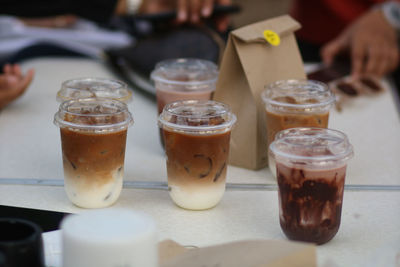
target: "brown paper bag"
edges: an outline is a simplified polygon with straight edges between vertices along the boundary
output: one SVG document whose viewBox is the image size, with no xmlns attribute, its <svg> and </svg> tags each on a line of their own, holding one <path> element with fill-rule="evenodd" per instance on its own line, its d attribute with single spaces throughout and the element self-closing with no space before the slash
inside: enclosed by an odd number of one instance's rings
<svg viewBox="0 0 400 267">
<path fill-rule="evenodd" d="M 239 28 L 231 32 L 228 41 L 220 68 L 220 72 L 214 99 L 221 102 L 228 104 L 236 115 L 238 120 L 232 132 L 230 154 L 230 164 L 249 169 L 259 169 L 267 165 L 267 156 L 268 152 L 264 105 L 260 96 L 266 85 L 275 81 L 285 79 L 302 79 L 306 77 L 302 61 L 293 32 L 300 28 L 299 24 L 289 16 L 285 15 Z M 276 46 L 269 44 L 264 36 L 264 30 L 271 30 L 280 36 L 280 44 Z"/>
<path fill-rule="evenodd" d="M 284 267 L 288 266 L 295 267 L 301 267 L 305 266 L 310 267 L 316 267 L 316 250 L 315 245 L 281 240 L 253 240 L 249 241 L 242 241 L 213 246 L 194 249 L 186 249 L 171 241 L 165 241 L 160 244 L 160 255 L 173 254 L 175 257 L 160 257 L 161 267 L 257 267 Z"/>
</svg>

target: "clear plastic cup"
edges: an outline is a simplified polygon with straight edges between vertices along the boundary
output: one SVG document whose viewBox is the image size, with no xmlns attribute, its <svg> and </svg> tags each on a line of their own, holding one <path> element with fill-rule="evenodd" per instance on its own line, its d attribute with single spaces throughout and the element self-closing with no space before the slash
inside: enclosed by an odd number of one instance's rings
<svg viewBox="0 0 400 267">
<path fill-rule="evenodd" d="M 159 117 L 159 125 L 162 130 L 165 144 L 165 149 L 167 157 L 167 168 L 169 192 L 172 199 L 177 205 L 185 209 L 198 210 L 208 209 L 213 207 L 219 203 L 225 191 L 226 175 L 228 163 L 230 136 L 231 130 L 236 120 L 236 116 L 232 113 L 227 105 L 214 101 L 188 100 L 174 102 L 167 105 Z"/>
<path fill-rule="evenodd" d="M 276 171 L 279 189 L 279 204 L 280 224 L 283 231 L 289 239 L 320 244 L 326 243 L 336 235 L 340 225 L 342 204 L 347 162 L 353 155 L 353 148 L 345 134 L 337 130 L 318 128 L 293 128 L 279 132 L 270 146 L 270 156 L 276 161 Z"/>
<path fill-rule="evenodd" d="M 180 100 L 210 100 L 215 89 L 218 76 L 218 68 L 213 62 L 205 60 L 193 58 L 180 58 L 176 59 L 170 59 L 157 63 L 154 70 L 151 74 L 151 78 L 155 83 L 158 114 L 160 114 L 166 104 Z M 162 144 L 161 132 L 160 130 L 160 139 Z"/>
<path fill-rule="evenodd" d="M 298 127 L 313 127 L 328 128 L 329 112 L 334 105 L 335 97 L 326 84 L 317 81 L 309 80 L 293 80 L 281 80 L 268 85 L 261 95 L 265 105 L 266 115 L 266 119 L 267 145 L 269 146 L 274 139 L 276 134 L 281 130 Z M 273 160 L 269 158 L 269 165 L 272 173 L 276 177 L 274 170 L 275 166 Z"/>
<path fill-rule="evenodd" d="M 293 80 L 281 80 L 268 85 L 262 94 L 262 98 L 265 104 L 268 141 L 268 146 L 274 139 L 276 134 L 281 130 L 298 127 L 313 127 L 328 128 L 329 111 L 333 106 L 335 99 L 334 95 L 326 84 L 317 81 L 309 80 Z"/>
<path fill-rule="evenodd" d="M 111 99 L 100 99 L 91 98 L 87 99 L 76 99 L 63 102 L 54 117 L 54 123 L 60 127 L 62 150 L 64 173 L 65 189 L 69 199 L 76 205 L 85 208 L 99 208 L 112 205 L 118 198 L 122 189 L 127 128 L 133 124 L 133 119 L 125 103 Z"/>
<path fill-rule="evenodd" d="M 106 98 L 115 99 L 127 103 L 131 101 L 132 93 L 124 82 L 116 80 L 103 78 L 88 78 L 80 78 L 68 80 L 63 82 L 61 88 L 57 93 L 57 101 L 62 102 L 73 99 L 88 98 Z"/>
</svg>

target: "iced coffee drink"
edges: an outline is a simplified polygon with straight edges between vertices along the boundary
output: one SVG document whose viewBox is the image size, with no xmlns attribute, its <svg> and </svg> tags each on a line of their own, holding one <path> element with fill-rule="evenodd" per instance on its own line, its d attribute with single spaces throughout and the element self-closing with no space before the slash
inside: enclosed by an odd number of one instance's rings
<svg viewBox="0 0 400 267">
<path fill-rule="evenodd" d="M 98 208 L 110 206 L 118 199 L 122 188 L 124 171 L 124 164 L 127 129 L 132 123 L 133 119 L 127 108 L 126 104 L 116 100 L 106 99 L 79 99 L 66 101 L 61 104 L 58 112 L 55 114 L 54 123 L 60 127 L 65 189 L 69 199 L 78 206 L 85 208 Z"/>
<path fill-rule="evenodd" d="M 326 243 L 335 236 L 340 226 L 342 205 L 347 163 L 353 154 L 352 148 L 345 134 L 335 130 L 318 128 L 294 128 L 278 132 L 276 139 L 270 146 L 270 156 L 276 160 L 276 171 L 279 189 L 279 208 L 280 224 L 283 231 L 289 239 L 320 244 Z"/>
<path fill-rule="evenodd" d="M 181 58 L 177 59 L 171 59 L 160 62 L 156 65 L 155 70 L 150 74 L 155 83 L 158 114 L 160 114 L 166 104 L 181 100 L 210 100 L 215 89 L 218 75 L 218 71 L 217 67 L 213 62 L 205 60 L 192 58 Z"/>
<path fill-rule="evenodd" d="M 266 90 L 262 93 L 262 97 L 265 104 L 266 112 L 266 118 L 268 145 L 274 140 L 276 133 L 282 130 L 297 127 L 314 127 L 327 128 L 330 108 L 333 106 L 335 99 L 334 95 L 325 84 L 316 81 L 308 80 L 285 80 L 278 81 L 267 86 Z"/>
<path fill-rule="evenodd" d="M 78 78 L 69 80 L 63 82 L 61 88 L 57 93 L 57 100 L 60 102 L 73 99 L 88 98 L 104 98 L 115 99 L 127 103 L 132 99 L 132 93 L 124 82 L 116 80 L 103 78 Z"/>
<path fill-rule="evenodd" d="M 167 162 L 168 184 L 172 200 L 179 206 L 186 209 L 197 210 L 210 209 L 219 203 L 225 191 L 226 175 L 228 163 L 230 136 L 231 129 L 236 120 L 235 116 L 226 105 L 213 101 L 207 101 L 189 100 L 187 101 L 180 101 L 169 104 L 165 107 L 159 118 L 159 125 L 163 132 Z"/>
</svg>

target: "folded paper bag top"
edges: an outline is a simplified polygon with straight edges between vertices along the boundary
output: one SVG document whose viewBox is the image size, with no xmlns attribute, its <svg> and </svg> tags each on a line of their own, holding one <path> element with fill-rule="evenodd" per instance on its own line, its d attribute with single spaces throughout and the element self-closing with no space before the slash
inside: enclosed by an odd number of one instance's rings
<svg viewBox="0 0 400 267">
<path fill-rule="evenodd" d="M 294 35 L 294 31 L 300 28 L 299 24 L 289 16 L 284 15 L 240 28 L 231 32 L 228 41 L 221 64 L 219 77 L 214 95 L 214 100 L 228 104 L 237 116 L 237 123 L 232 132 L 230 154 L 230 164 L 249 169 L 259 169 L 267 166 L 267 157 L 268 153 L 266 127 L 264 106 L 260 96 L 265 86 L 278 80 L 295 79 L 306 79 L 304 67 Z M 280 42 L 271 44 L 265 37 L 265 31 L 270 31 L 280 38 Z"/>
<path fill-rule="evenodd" d="M 160 244 L 160 257 L 161 267 L 197 267 L 201 266 L 206 267 L 278 267 L 289 266 L 294 267 L 299 266 L 316 267 L 316 249 L 315 245 L 308 243 L 291 242 L 284 240 L 247 240 L 212 246 L 202 248 L 190 249 L 184 249 L 177 244 L 170 241 L 165 241 Z"/>
</svg>

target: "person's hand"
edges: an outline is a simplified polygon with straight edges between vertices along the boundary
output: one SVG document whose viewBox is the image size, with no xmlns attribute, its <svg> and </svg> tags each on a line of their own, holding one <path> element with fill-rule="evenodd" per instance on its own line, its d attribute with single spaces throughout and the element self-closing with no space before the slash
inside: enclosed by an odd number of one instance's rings
<svg viewBox="0 0 400 267">
<path fill-rule="evenodd" d="M 26 74 L 23 74 L 19 65 L 15 64 L 16 65 L 6 64 L 3 69 L 4 73 L 0 74 L 0 109 L 1 109 L 23 94 L 33 79 L 34 71 L 33 69 L 28 70 Z"/>
<path fill-rule="evenodd" d="M 60 15 L 56 16 L 49 17 L 35 18 L 20 18 L 20 21 L 24 23 L 25 25 L 30 26 L 38 27 L 55 28 L 65 28 L 70 27 L 74 25 L 78 19 L 78 17 L 74 15 Z"/>
<path fill-rule="evenodd" d="M 331 64 L 336 56 L 342 52 L 348 51 L 351 59 L 352 69 L 352 75 L 355 79 L 365 75 L 371 75 L 381 77 L 393 71 L 399 65 L 399 49 L 397 41 L 397 34 L 395 29 L 388 23 L 381 10 L 375 9 L 370 11 L 361 17 L 351 25 L 335 39 L 324 46 L 321 51 L 321 55 L 325 64 Z"/>
<path fill-rule="evenodd" d="M 225 5 L 230 5 L 232 0 L 144 0 L 141 7 L 139 11 L 143 13 L 154 13 L 176 9 L 177 11 L 177 17 L 176 19 L 178 23 L 188 23 L 196 24 L 200 23 L 203 18 L 208 18 L 212 15 L 213 11 L 214 4 Z M 228 16 L 221 16 L 216 19 L 216 26 L 219 31 L 224 31 L 227 29 L 229 22 Z"/>
</svg>

